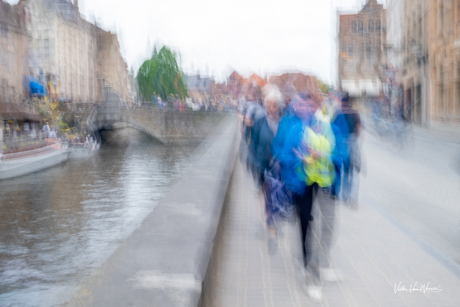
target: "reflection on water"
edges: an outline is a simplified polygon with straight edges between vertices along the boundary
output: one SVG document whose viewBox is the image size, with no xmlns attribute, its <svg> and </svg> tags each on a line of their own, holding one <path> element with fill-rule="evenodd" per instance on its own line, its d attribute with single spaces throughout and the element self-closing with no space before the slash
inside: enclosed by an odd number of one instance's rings
<svg viewBox="0 0 460 307">
<path fill-rule="evenodd" d="M 129 132 L 130 143 L 122 145 L 104 144 L 97 155 L 89 159 L 69 161 L 53 168 L 18 178 L 0 181 L 0 305 L 41 306 L 49 306 L 65 302 L 76 291 L 76 285 L 84 280 L 112 254 L 122 240 L 128 237 L 154 208 L 158 199 L 162 196 L 173 180 L 183 174 L 190 166 L 190 154 L 194 148 L 190 147 L 168 146 L 157 144 L 150 138 L 138 132 L 126 129 L 124 133 Z M 126 141 L 126 135 L 118 137 L 122 141 Z"/>
</svg>

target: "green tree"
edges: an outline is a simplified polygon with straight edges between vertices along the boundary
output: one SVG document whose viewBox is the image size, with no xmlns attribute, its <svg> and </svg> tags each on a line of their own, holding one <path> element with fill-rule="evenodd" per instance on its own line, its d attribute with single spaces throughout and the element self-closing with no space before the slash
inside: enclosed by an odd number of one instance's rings
<svg viewBox="0 0 460 307">
<path fill-rule="evenodd" d="M 140 94 L 147 100 L 151 100 L 153 93 L 155 93 L 160 96 L 166 101 L 168 95 L 173 94 L 179 94 L 183 99 L 186 92 L 185 86 L 184 84 L 181 71 L 177 63 L 176 57 L 176 53 L 165 46 L 157 53 L 155 48 L 151 59 L 144 62 L 138 71 L 137 78 L 139 90 Z"/>
<path fill-rule="evenodd" d="M 327 94 L 330 90 L 333 90 L 333 86 L 329 85 L 326 83 L 320 80 L 318 80 L 320 89 L 323 93 Z"/>
</svg>

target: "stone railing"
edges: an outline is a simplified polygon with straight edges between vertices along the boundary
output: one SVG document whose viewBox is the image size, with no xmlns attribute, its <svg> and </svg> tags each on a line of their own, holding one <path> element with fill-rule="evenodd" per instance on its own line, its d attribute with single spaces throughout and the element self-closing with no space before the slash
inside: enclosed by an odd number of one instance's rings
<svg viewBox="0 0 460 307">
<path fill-rule="evenodd" d="M 237 123 L 236 116 L 228 115 L 216 128 L 213 133 L 204 140 L 194 153 L 194 165 L 169 191 L 158 204 L 152 213 L 145 219 L 141 225 L 114 253 L 90 280 L 84 284 L 67 306 L 200 306 L 206 291 L 206 278 L 224 203 L 226 193 L 236 159 Z"/>
</svg>

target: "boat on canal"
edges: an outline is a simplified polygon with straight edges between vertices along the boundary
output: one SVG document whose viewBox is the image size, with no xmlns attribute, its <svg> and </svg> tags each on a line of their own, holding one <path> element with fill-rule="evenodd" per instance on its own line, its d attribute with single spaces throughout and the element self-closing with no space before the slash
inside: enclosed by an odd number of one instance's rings
<svg viewBox="0 0 460 307">
<path fill-rule="evenodd" d="M 80 143 L 76 144 L 69 144 L 68 146 L 69 156 L 68 158 L 73 160 L 74 159 L 82 159 L 91 157 L 95 155 L 99 151 L 100 145 L 99 143 L 89 144 Z"/>
<path fill-rule="evenodd" d="M 7 179 L 21 176 L 36 172 L 59 164 L 67 160 L 70 152 L 66 149 L 68 145 L 57 143 L 51 145 L 36 149 L 0 155 L 0 179 Z"/>
</svg>

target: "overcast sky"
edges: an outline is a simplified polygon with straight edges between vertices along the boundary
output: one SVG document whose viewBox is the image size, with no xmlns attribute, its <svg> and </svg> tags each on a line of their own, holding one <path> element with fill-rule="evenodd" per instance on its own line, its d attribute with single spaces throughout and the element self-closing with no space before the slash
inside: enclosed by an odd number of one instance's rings
<svg viewBox="0 0 460 307">
<path fill-rule="evenodd" d="M 139 0 L 79 0 L 80 11 L 90 21 L 97 20 L 105 30 L 116 31 L 119 35 L 122 52 L 129 66 L 137 70 L 142 63 L 151 56 L 154 44 L 170 46 L 181 54 L 181 64 L 186 74 L 198 71 L 203 75 L 212 75 L 223 81 L 234 68 L 246 75 L 251 71 L 263 74 L 288 69 L 295 69 L 315 74 L 327 82 L 335 84 L 337 72 L 336 47 L 336 9 L 358 11 L 366 0 L 283 0 L 279 1 L 267 0 Z M 18 0 L 9 0 L 11 4 Z"/>
</svg>

